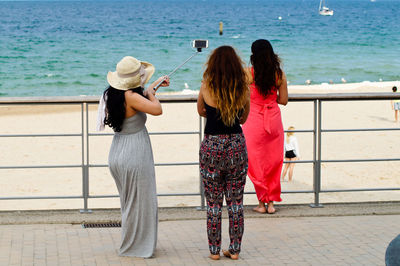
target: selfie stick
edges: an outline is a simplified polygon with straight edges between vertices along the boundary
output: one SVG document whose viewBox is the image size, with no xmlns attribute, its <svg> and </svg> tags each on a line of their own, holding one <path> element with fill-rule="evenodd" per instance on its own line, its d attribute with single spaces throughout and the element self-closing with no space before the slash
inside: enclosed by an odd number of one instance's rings
<svg viewBox="0 0 400 266">
<path fill-rule="evenodd" d="M 192 55 L 185 61 L 180 65 L 177 67 L 171 72 L 166 76 L 169 77 L 173 75 L 176 71 L 189 61 L 196 55 L 201 52 L 201 49 L 203 48 L 197 48 L 197 51 Z M 165 80 L 165 78 L 161 80 L 161 81 L 152 89 L 156 91 Z"/>
</svg>

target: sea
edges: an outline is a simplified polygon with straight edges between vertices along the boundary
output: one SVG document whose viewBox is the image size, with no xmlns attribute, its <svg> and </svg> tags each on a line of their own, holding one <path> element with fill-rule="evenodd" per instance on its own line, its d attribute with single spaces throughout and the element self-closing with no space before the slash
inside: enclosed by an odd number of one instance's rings
<svg viewBox="0 0 400 266">
<path fill-rule="evenodd" d="M 127 54 L 153 64 L 156 69 L 151 81 L 162 75 L 168 74 L 197 51 L 190 46 L 193 39 L 205 39 L 209 41 L 209 45 L 180 68 L 171 77 L 171 87 L 159 90 L 165 92 L 191 92 L 199 89 L 206 60 L 212 50 L 221 45 L 230 45 L 235 47 L 245 64 L 249 66 L 250 49 L 252 42 L 258 39 L 270 39 L 275 51 L 280 57 L 290 85 L 300 85 L 309 80 L 311 84 L 372 81 L 389 81 L 400 80 L 400 0 L 329 0 L 324 3 L 335 12 L 333 16 L 322 16 L 318 14 L 320 1 L 316 0 L 141 0 L 119 1 L 104 0 L 100 1 L 0 1 L 0 97 L 100 95 L 107 86 L 106 76 L 108 71 L 115 71 L 115 64 Z M 223 22 L 223 35 L 219 34 L 219 23 Z"/>
</svg>

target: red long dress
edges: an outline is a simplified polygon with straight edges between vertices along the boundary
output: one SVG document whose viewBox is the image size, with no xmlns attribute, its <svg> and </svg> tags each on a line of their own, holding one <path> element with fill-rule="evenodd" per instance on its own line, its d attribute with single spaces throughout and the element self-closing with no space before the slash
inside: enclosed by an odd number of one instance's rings
<svg viewBox="0 0 400 266">
<path fill-rule="evenodd" d="M 281 201 L 281 188 L 280 179 L 283 162 L 284 138 L 284 132 L 281 117 L 281 113 L 277 101 L 277 89 L 273 89 L 271 94 L 264 98 L 258 91 L 254 82 L 250 87 L 250 112 L 247 120 L 242 128 L 246 139 L 246 143 L 248 151 L 248 175 L 253 183 L 255 188 L 258 200 L 267 203 L 271 201 Z"/>
</svg>

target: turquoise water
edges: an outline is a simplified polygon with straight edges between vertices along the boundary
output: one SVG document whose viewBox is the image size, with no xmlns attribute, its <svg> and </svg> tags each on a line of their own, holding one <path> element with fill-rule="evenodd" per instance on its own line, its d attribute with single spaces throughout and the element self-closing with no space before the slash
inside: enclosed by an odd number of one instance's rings
<svg viewBox="0 0 400 266">
<path fill-rule="evenodd" d="M 176 0 L 143 0 L 136 1 L 0 1 L 0 97 L 19 96 L 99 95 L 107 85 L 105 77 L 108 71 L 115 69 L 115 65 L 124 55 L 131 55 L 156 65 L 156 72 L 152 79 L 171 71 L 195 51 L 189 46 L 192 39 L 208 39 L 210 47 L 195 57 L 171 78 L 171 87 L 163 91 L 180 91 L 185 89 L 185 82 L 190 90 L 199 89 L 204 63 L 212 49 L 224 44 L 233 45 L 248 65 L 251 43 L 258 38 L 269 39 L 280 56 L 290 84 L 302 84 L 309 79 L 314 83 L 333 81 L 338 84 L 343 76 L 348 82 L 400 80 L 400 0 L 377 0 L 373 2 L 366 0 L 330 0 L 327 5 L 336 12 L 331 18 L 318 15 L 319 0 L 271 0 L 267 1 L 241 0 L 206 0 L 202 1 Z M 224 34 L 220 37 L 218 30 L 220 21 L 224 22 Z"/>
</svg>

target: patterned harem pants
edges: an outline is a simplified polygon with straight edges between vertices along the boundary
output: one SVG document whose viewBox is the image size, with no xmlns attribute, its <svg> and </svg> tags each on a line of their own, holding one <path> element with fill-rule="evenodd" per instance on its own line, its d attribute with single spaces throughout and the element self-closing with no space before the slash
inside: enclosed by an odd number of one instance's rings
<svg viewBox="0 0 400 266">
<path fill-rule="evenodd" d="M 241 248 L 241 244 L 244 227 L 243 200 L 243 196 L 248 166 L 247 151 L 244 135 L 241 133 L 238 134 L 218 135 L 205 135 L 200 148 L 200 172 L 204 188 L 205 195 L 207 202 L 207 230 L 210 254 L 219 254 L 221 247 L 221 210 L 223 203 L 223 197 L 225 196 L 229 217 L 229 227 L 230 243 L 229 250 L 231 254 L 238 254 Z"/>
</svg>

